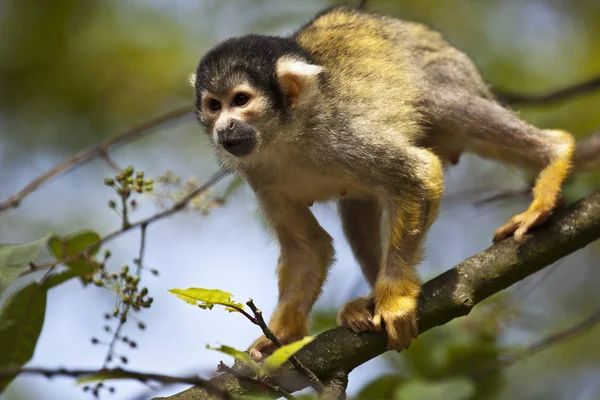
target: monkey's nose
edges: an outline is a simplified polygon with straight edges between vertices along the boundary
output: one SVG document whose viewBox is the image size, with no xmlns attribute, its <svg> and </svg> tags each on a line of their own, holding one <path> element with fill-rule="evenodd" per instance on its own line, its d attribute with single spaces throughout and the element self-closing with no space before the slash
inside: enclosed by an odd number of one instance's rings
<svg viewBox="0 0 600 400">
<path fill-rule="evenodd" d="M 253 127 L 243 121 L 230 119 L 221 129 L 217 131 L 218 137 L 218 143 L 227 151 L 233 155 L 239 157 L 247 155 L 252 151 L 256 144 L 256 132 Z"/>
<path fill-rule="evenodd" d="M 220 140 L 221 144 L 225 150 L 232 154 L 236 156 L 243 156 L 249 154 L 252 150 L 254 146 L 254 142 L 251 138 L 245 137 L 227 137 Z"/>
</svg>

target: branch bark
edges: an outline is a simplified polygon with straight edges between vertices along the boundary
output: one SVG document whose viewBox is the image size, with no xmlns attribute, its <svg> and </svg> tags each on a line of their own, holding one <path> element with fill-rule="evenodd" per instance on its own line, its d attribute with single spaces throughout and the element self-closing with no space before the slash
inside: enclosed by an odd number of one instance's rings
<svg viewBox="0 0 600 400">
<path fill-rule="evenodd" d="M 419 329 L 421 333 L 469 313 L 474 306 L 487 298 L 600 238 L 600 189 L 558 212 L 543 226 L 535 230 L 522 245 L 518 246 L 512 238 L 502 241 L 471 257 L 425 284 L 419 301 Z M 348 373 L 358 366 L 386 351 L 384 333 L 370 333 L 355 334 L 347 329 L 341 327 L 324 332 L 297 354 L 298 359 L 321 379 L 327 380 L 342 371 Z M 272 378 L 274 383 L 289 392 L 300 390 L 306 386 L 306 380 L 302 378 L 288 366 Z M 240 381 L 230 374 L 221 374 L 211 379 L 212 383 L 231 393 L 241 394 L 253 390 L 245 383 Z M 201 400 L 214 398 L 205 389 L 194 387 L 164 399 L 175 400 Z M 245 367 L 237 364 L 234 369 L 242 371 Z"/>
</svg>

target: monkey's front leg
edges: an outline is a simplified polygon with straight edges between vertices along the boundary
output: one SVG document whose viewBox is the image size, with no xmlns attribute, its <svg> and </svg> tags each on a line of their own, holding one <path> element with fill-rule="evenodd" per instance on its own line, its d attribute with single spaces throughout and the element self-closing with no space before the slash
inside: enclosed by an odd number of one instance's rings
<svg viewBox="0 0 600 400">
<path fill-rule="evenodd" d="M 297 202 L 287 199 L 276 199 L 272 197 L 266 200 L 261 200 L 264 215 L 275 231 L 280 244 L 281 250 L 278 265 L 278 275 L 279 297 L 278 303 L 269 323 L 269 327 L 283 344 L 289 343 L 302 338 L 308 333 L 308 322 L 309 314 L 321 290 L 328 268 L 332 262 L 334 253 L 331 237 L 320 226 L 304 202 Z M 275 349 L 275 345 L 263 335 L 253 343 L 249 348 L 251 356 L 257 360 L 262 359 L 263 353 L 272 353 Z"/>
<path fill-rule="evenodd" d="M 402 199 L 395 199 L 389 202 L 388 208 L 389 222 L 388 242 L 381 268 L 374 287 L 375 307 L 375 312 L 373 320 L 374 329 L 379 332 L 384 325 L 388 338 L 387 347 L 391 349 L 400 350 L 408 347 L 412 339 L 418 335 L 418 330 L 416 318 L 417 302 L 421 286 L 417 273 L 416 268 L 421 258 L 423 241 L 427 227 L 427 215 L 431 206 L 429 201 L 422 202 L 412 195 Z"/>
<path fill-rule="evenodd" d="M 403 193 L 384 199 L 388 214 L 388 222 L 387 245 L 381 268 L 377 277 L 374 288 L 375 311 L 373 320 L 374 330 L 379 331 L 384 325 L 388 338 L 387 345 L 389 349 L 400 350 L 408 347 L 412 339 L 419 335 L 416 316 L 418 298 L 421 288 L 416 268 L 421 260 L 423 242 L 427 231 L 437 215 L 443 189 L 443 174 L 440 160 L 428 151 L 420 151 L 422 161 L 419 165 L 423 167 L 418 177 L 420 190 L 407 190 Z"/>
</svg>

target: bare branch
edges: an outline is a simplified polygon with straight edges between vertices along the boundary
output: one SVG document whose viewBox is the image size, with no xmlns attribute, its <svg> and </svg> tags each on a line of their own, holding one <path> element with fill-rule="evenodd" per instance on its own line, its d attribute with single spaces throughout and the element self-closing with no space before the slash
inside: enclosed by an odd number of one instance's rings
<svg viewBox="0 0 600 400">
<path fill-rule="evenodd" d="M 494 92 L 499 100 L 500 101 L 505 104 L 512 105 L 544 105 L 551 104 L 570 99 L 576 96 L 584 95 L 592 92 L 600 88 L 600 76 L 597 76 L 590 79 L 558 90 L 536 95 L 532 95 L 516 93 L 499 89 L 495 89 Z"/>
<path fill-rule="evenodd" d="M 574 173 L 580 173 L 600 169 L 600 131 L 578 142 L 577 143 L 574 155 Z"/>
<path fill-rule="evenodd" d="M 257 308 L 251 298 L 246 303 L 252 311 L 255 317 L 256 324 L 259 325 L 266 337 L 274 343 L 277 347 L 281 347 L 283 345 L 276 336 L 270 329 L 266 323 L 262 315 L 262 311 Z M 295 355 L 292 355 L 289 359 L 290 363 L 302 374 L 309 379 L 310 385 L 317 393 L 321 394 L 325 388 L 319 379 L 311 370 L 307 368 L 297 359 Z"/>
<path fill-rule="evenodd" d="M 113 376 L 117 379 L 133 379 L 145 383 L 149 381 L 154 381 L 166 384 L 175 384 L 180 383 L 196 385 L 203 388 L 219 399 L 223 399 L 228 400 L 232 398 L 230 394 L 212 383 L 211 381 L 195 376 L 181 377 L 127 370 L 119 368 L 111 369 L 92 370 L 86 369 L 53 369 L 28 367 L 26 368 L 12 368 L 0 369 L 0 378 L 13 378 L 19 375 L 24 374 L 43 375 L 49 378 L 57 376 L 64 376 L 74 378 L 97 375 Z"/>
<path fill-rule="evenodd" d="M 600 190 L 587 196 L 575 203 L 556 212 L 546 224 L 534 230 L 522 245 L 517 245 L 512 238 L 504 240 L 471 257 L 425 284 L 419 300 L 419 329 L 421 333 L 469 313 L 476 304 L 600 238 Z M 322 333 L 313 341 L 296 354 L 297 358 L 321 379 L 327 379 L 341 370 L 348 373 L 358 366 L 386 351 L 386 338 L 384 333 L 366 332 L 357 335 L 342 326 Z M 283 368 L 271 379 L 290 393 L 304 387 L 298 377 L 298 373 L 291 368 Z M 244 389 L 232 374 L 220 374 L 210 380 L 216 385 L 233 393 L 244 393 Z M 171 400 L 201 400 L 213 398 L 203 388 L 192 388 L 167 398 Z M 244 370 L 244 366 L 236 365 L 234 369 Z"/>
<path fill-rule="evenodd" d="M 44 183 L 55 177 L 70 171 L 82 165 L 98 156 L 102 156 L 111 166 L 116 167 L 110 158 L 108 153 L 110 149 L 120 146 L 134 139 L 142 136 L 158 126 L 171 121 L 190 115 L 194 110 L 189 106 L 185 106 L 170 111 L 143 122 L 109 140 L 104 143 L 92 148 L 84 150 L 65 160 L 55 166 L 32 181 L 19 191 L 11 196 L 6 200 L 0 203 L 0 212 L 10 208 L 18 207 L 22 200 Z"/>
<path fill-rule="evenodd" d="M 582 334 L 587 332 L 594 327 L 600 322 L 600 308 L 586 319 L 575 325 L 566 329 L 553 334 L 533 343 L 518 351 L 502 356 L 496 361 L 469 375 L 475 379 L 481 379 L 497 369 L 510 366 L 526 358 L 546 349 L 574 338 Z"/>
<path fill-rule="evenodd" d="M 227 173 L 220 171 L 212 176 L 207 182 L 193 190 L 183 198 L 177 202 L 170 208 L 140 221 L 124 226 L 120 229 L 109 234 L 97 242 L 82 251 L 78 253 L 58 261 L 42 264 L 31 264 L 29 268 L 19 276 L 23 276 L 30 273 L 55 267 L 60 264 L 72 262 L 89 257 L 90 251 L 130 230 L 138 228 L 146 227 L 152 223 L 172 215 L 180 211 L 194 198 L 200 195 L 223 178 Z"/>
</svg>

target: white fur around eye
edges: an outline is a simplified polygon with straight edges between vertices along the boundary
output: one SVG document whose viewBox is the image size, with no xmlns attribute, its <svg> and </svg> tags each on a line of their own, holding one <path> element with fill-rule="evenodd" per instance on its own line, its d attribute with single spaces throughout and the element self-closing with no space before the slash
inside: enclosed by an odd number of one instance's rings
<svg viewBox="0 0 600 400">
<path fill-rule="evenodd" d="M 191 87 L 195 87 L 196 78 L 196 74 L 197 73 L 193 72 L 188 75 L 188 83 L 189 83 Z"/>
<path fill-rule="evenodd" d="M 279 76 L 281 76 L 289 74 L 304 77 L 313 77 L 317 75 L 322 71 L 323 71 L 323 67 L 317 65 L 306 63 L 306 62 L 290 58 L 284 57 L 278 61 L 277 66 L 277 71 Z"/>
</svg>

